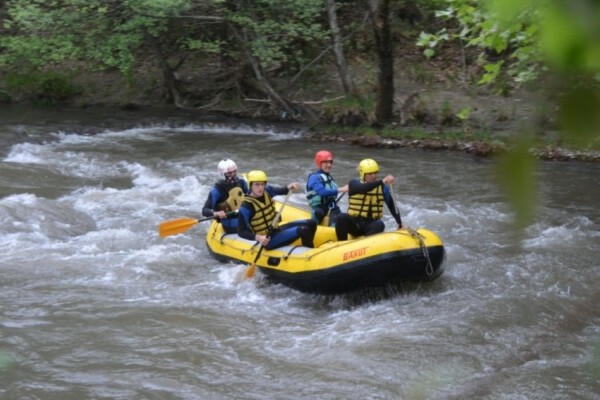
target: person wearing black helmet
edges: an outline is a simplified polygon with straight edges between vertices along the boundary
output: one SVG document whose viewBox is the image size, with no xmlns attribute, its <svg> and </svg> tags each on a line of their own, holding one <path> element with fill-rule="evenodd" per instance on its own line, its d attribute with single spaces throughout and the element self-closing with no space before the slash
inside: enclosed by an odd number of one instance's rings
<svg viewBox="0 0 600 400">
<path fill-rule="evenodd" d="M 226 158 L 218 163 L 219 180 L 215 184 L 209 193 L 202 211 L 202 215 L 206 217 L 215 217 L 223 226 L 226 233 L 236 233 L 238 220 L 237 216 L 230 216 L 232 211 L 238 211 L 244 198 L 244 196 L 248 191 L 248 186 L 245 180 L 237 177 L 237 165 L 233 160 Z"/>
<path fill-rule="evenodd" d="M 323 220 L 325 216 L 329 215 L 329 226 L 335 226 L 335 221 L 340 212 L 340 209 L 337 204 L 337 197 L 338 193 L 344 193 L 348 191 L 348 185 L 339 188 L 331 175 L 333 164 L 333 154 L 326 150 L 319 150 L 315 156 L 315 163 L 317 167 L 317 171 L 311 173 L 308 177 L 306 189 L 308 203 L 312 210 L 312 219 L 319 224 Z"/>
<path fill-rule="evenodd" d="M 355 236 L 370 236 L 384 231 L 385 226 L 382 220 L 384 203 L 386 204 L 400 229 L 402 228 L 402 221 L 389 188 L 395 178 L 391 175 L 387 175 L 382 179 L 378 179 L 379 166 L 377 162 L 371 159 L 365 159 L 360 162 L 358 167 L 359 179 L 352 179 L 349 183 L 349 204 L 347 212 L 339 215 L 335 227 L 337 240 L 348 240 L 348 234 Z"/>
<path fill-rule="evenodd" d="M 241 206 L 238 217 L 238 235 L 243 238 L 257 241 L 268 250 L 290 244 L 299 239 L 304 247 L 314 247 L 314 236 L 316 232 L 316 223 L 310 219 L 293 221 L 274 228 L 272 226 L 277 213 L 272 197 L 278 195 L 284 195 L 291 191 L 298 190 L 299 184 L 295 182 L 289 184 L 285 187 L 272 186 L 267 184 L 267 176 L 264 171 L 254 170 L 247 174 L 248 185 L 250 189 Z"/>
</svg>

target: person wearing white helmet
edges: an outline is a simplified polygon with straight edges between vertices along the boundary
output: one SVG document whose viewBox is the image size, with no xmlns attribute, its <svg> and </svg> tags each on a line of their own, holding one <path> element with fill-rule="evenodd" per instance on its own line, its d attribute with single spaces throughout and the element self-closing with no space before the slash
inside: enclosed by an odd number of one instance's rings
<svg viewBox="0 0 600 400">
<path fill-rule="evenodd" d="M 339 188 L 331 175 L 331 171 L 333 166 L 333 155 L 330 151 L 324 150 L 319 150 L 315 156 L 315 163 L 318 169 L 308 176 L 306 190 L 308 203 L 312 210 L 312 217 L 319 225 L 326 215 L 329 215 L 329 226 L 335 226 L 335 220 L 341 211 L 337 203 L 337 197 L 338 193 L 344 193 L 348 191 L 348 185 Z"/>
<path fill-rule="evenodd" d="M 273 229 L 272 225 L 277 213 L 272 198 L 277 195 L 286 195 L 290 191 L 298 190 L 300 186 L 295 182 L 289 184 L 285 187 L 267 185 L 267 176 L 264 171 L 254 170 L 246 174 L 250 191 L 244 199 L 239 210 L 238 221 L 238 235 L 243 238 L 257 241 L 267 250 L 287 245 L 301 238 L 302 245 L 308 247 L 314 247 L 314 236 L 316 232 L 316 223 L 312 219 L 292 221 Z"/>
<path fill-rule="evenodd" d="M 238 211 L 244 198 L 244 196 L 248 191 L 248 186 L 245 180 L 237 177 L 237 166 L 234 161 L 228 158 L 224 158 L 218 164 L 219 179 L 215 184 L 209 193 L 202 210 L 202 215 L 206 217 L 215 217 L 223 226 L 226 233 L 236 233 L 238 220 L 236 216 L 231 216 L 231 211 Z"/>
<path fill-rule="evenodd" d="M 389 187 L 395 180 L 394 176 L 388 175 L 382 179 L 378 179 L 379 166 L 377 162 L 371 159 L 365 159 L 360 162 L 358 167 L 359 179 L 352 179 L 348 184 L 349 204 L 347 213 L 343 213 L 338 216 L 335 227 L 337 240 L 348 240 L 348 234 L 355 236 L 370 236 L 384 231 L 385 226 L 382 220 L 384 202 L 401 230 L 402 226 L 402 221 L 391 194 Z"/>
</svg>

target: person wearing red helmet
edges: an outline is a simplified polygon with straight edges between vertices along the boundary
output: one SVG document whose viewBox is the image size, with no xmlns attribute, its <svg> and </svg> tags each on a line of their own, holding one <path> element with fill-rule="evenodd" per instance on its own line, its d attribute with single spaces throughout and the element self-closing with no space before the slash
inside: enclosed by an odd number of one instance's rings
<svg viewBox="0 0 600 400">
<path fill-rule="evenodd" d="M 218 163 L 219 180 L 215 184 L 209 193 L 202 210 L 202 215 L 206 217 L 215 217 L 223 226 L 226 233 L 237 233 L 237 217 L 228 217 L 228 213 L 239 210 L 245 195 L 249 190 L 245 180 L 237 177 L 237 165 L 233 160 L 226 158 Z"/>
<path fill-rule="evenodd" d="M 337 216 L 340 212 L 336 199 L 338 194 L 348 192 L 348 185 L 339 188 L 331 175 L 333 163 L 333 155 L 330 151 L 324 150 L 319 150 L 315 156 L 315 163 L 318 169 L 308 176 L 306 189 L 308 202 L 312 210 L 312 219 L 319 223 L 329 214 L 329 225 L 334 227 Z"/>
</svg>

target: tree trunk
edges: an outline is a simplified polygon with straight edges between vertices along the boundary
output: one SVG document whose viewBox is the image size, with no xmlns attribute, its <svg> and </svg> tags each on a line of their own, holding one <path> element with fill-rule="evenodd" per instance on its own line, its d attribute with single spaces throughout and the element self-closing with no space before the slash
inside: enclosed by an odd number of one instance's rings
<svg viewBox="0 0 600 400">
<path fill-rule="evenodd" d="M 375 114 L 378 122 L 381 123 L 386 122 L 392 119 L 393 115 L 394 84 L 393 53 L 393 45 L 389 20 L 389 6 L 390 0 L 367 0 L 367 4 L 372 22 L 375 40 L 378 63 L 378 88 Z"/>
<path fill-rule="evenodd" d="M 181 108 L 186 108 L 185 102 L 179 88 L 175 74 L 172 67 L 169 64 L 162 52 L 159 44 L 154 39 L 150 38 L 151 45 L 156 56 L 163 75 L 163 85 L 167 92 L 167 95 L 176 107 Z"/>
<path fill-rule="evenodd" d="M 346 96 L 352 95 L 354 92 L 354 86 L 350 74 L 348 73 L 348 69 L 344 54 L 342 40 L 339 27 L 337 21 L 336 5 L 335 0 L 326 0 L 329 23 L 332 33 L 333 50 L 335 55 L 336 64 L 339 72 L 340 77 Z"/>
<path fill-rule="evenodd" d="M 256 80 L 266 94 L 271 97 L 271 101 L 277 103 L 290 118 L 297 118 L 297 113 L 289 103 L 287 100 L 280 96 L 263 74 L 260 66 L 256 59 L 254 58 L 249 49 L 246 38 L 242 32 L 236 27 L 230 24 L 230 28 L 235 35 L 242 49 L 247 62 L 249 63 L 252 68 Z"/>
</svg>

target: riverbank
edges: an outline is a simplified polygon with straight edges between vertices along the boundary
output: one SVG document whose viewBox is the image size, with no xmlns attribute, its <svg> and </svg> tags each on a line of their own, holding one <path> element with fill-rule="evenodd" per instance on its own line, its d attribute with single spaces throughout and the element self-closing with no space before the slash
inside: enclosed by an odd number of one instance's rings
<svg viewBox="0 0 600 400">
<path fill-rule="evenodd" d="M 439 61 L 423 60 L 420 51 L 408 51 L 404 46 L 395 61 L 394 118 L 383 126 L 373 127 L 370 103 L 346 103 L 334 66 L 325 67 L 324 72 L 279 93 L 293 104 L 298 104 L 318 118 L 318 122 L 292 121 L 265 98 L 249 98 L 243 95 L 227 100 L 206 88 L 206 99 L 189 108 L 180 108 L 166 103 L 165 97 L 160 94 L 162 89 L 160 70 L 150 63 L 129 79 L 114 71 L 90 71 L 78 74 L 70 81 L 75 94 L 54 106 L 42 107 L 30 104 L 27 95 L 12 96 L 12 104 L 0 104 L 0 113 L 12 115 L 14 120 L 63 118 L 70 110 L 83 121 L 66 120 L 65 127 L 80 122 L 82 132 L 89 133 L 89 126 L 126 128 L 131 121 L 141 124 L 175 124 L 187 121 L 229 121 L 233 123 L 274 124 L 302 126 L 309 138 L 326 142 L 337 141 L 370 148 L 396 148 L 407 147 L 433 151 L 461 151 L 480 157 L 490 157 L 507 151 L 513 143 L 527 137 L 533 137 L 531 153 L 541 160 L 600 162 L 600 144 L 588 149 L 572 149 L 559 134 L 556 99 L 552 99 L 552 81 L 533 87 L 515 88 L 501 95 L 490 88 L 471 83 L 459 63 L 444 64 Z M 368 64 L 353 62 L 349 66 L 365 99 L 372 99 L 372 72 Z M 185 71 L 186 82 L 208 82 L 211 75 L 205 68 Z M 286 88 L 284 79 L 276 86 Z M 4 115 L 0 122 L 7 122 Z"/>
<path fill-rule="evenodd" d="M 308 135 L 313 139 L 317 139 L 326 142 L 342 142 L 369 148 L 412 148 L 430 151 L 458 151 L 471 154 L 477 157 L 491 157 L 505 153 L 512 148 L 511 143 L 489 142 L 478 140 L 473 141 L 467 140 L 454 140 L 434 138 L 430 139 L 421 139 L 407 138 L 393 139 L 376 136 L 353 135 L 349 136 L 343 135 L 328 135 L 314 132 Z M 549 145 L 531 147 L 530 152 L 535 158 L 550 161 L 574 161 L 600 163 L 600 151 L 587 151 L 570 149 Z"/>
<path fill-rule="evenodd" d="M 367 148 L 412 148 L 427 151 L 456 151 L 472 154 L 476 157 L 490 157 L 504 153 L 511 148 L 511 136 L 498 130 L 484 139 L 466 137 L 453 131 L 452 135 L 439 129 L 433 133 L 434 126 L 418 127 L 430 129 L 429 137 L 415 137 L 406 127 L 402 130 L 381 130 L 385 135 L 377 134 L 375 129 L 370 129 L 366 134 L 360 134 L 361 129 L 350 130 L 346 127 L 339 127 L 328 125 L 307 127 L 299 123 L 282 121 L 272 118 L 250 118 L 218 112 L 184 110 L 166 105 L 141 105 L 105 104 L 82 108 L 69 105 L 50 107 L 41 107 L 29 104 L 21 103 L 0 106 L 0 125 L 8 125 L 17 126 L 26 121 L 42 128 L 47 124 L 62 127 L 67 130 L 77 126 L 80 133 L 93 134 L 109 129 L 128 129 L 136 126 L 161 125 L 179 126 L 190 123 L 210 123 L 275 125 L 280 128 L 291 127 L 296 131 L 304 132 L 306 139 L 321 141 L 325 143 L 332 142 L 346 143 Z M 600 152 L 569 149 L 546 143 L 531 148 L 531 154 L 539 159 L 554 161 L 575 161 L 600 163 Z M 17 136 L 21 133 L 15 132 Z"/>
</svg>

